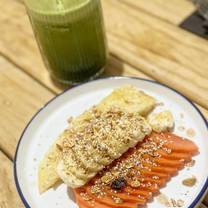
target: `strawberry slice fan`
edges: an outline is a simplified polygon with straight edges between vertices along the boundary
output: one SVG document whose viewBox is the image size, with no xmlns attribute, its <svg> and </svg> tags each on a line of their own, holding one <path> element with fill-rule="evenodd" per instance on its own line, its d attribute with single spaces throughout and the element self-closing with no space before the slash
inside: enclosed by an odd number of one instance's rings
<svg viewBox="0 0 208 208">
<path fill-rule="evenodd" d="M 182 138 L 171 133 L 165 132 L 167 133 L 153 133 L 149 136 L 141 143 L 139 143 L 136 147 L 131 149 L 120 158 L 107 167 L 102 171 L 86 185 L 80 188 L 74 190 L 77 202 L 80 208 L 89 208 L 93 207 L 106 208 L 139 208 L 144 206 L 153 199 L 153 197 L 159 193 L 160 188 L 164 187 L 171 178 L 176 175 L 180 169 L 184 168 L 185 164 L 191 161 L 192 157 L 198 153 L 198 147 L 190 140 Z"/>
</svg>

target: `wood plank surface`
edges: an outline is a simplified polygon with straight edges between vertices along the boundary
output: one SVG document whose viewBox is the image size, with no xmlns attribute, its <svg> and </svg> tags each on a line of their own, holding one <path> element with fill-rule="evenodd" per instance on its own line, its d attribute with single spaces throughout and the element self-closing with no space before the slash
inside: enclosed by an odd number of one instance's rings
<svg viewBox="0 0 208 208">
<path fill-rule="evenodd" d="M 63 88 L 57 85 L 51 79 L 49 75 L 42 62 L 38 48 L 34 38 L 30 24 L 23 5 L 20 2 L 11 0 L 0 0 L 0 6 L 5 6 L 5 12 L 0 14 L 0 25 L 1 23 L 0 32 L 0 52 L 6 57 L 13 62 L 22 69 L 28 74 L 44 85 L 52 91 L 57 93 L 62 92 Z M 120 64 L 119 66 L 121 69 L 117 71 L 112 70 L 115 60 L 114 58 L 110 57 L 109 63 L 106 69 L 105 76 L 125 75 L 123 68 L 131 74 L 131 76 L 135 76 L 137 71 L 130 67 L 124 64 Z M 15 36 L 13 34 L 15 30 Z M 118 67 L 118 62 L 116 64 Z M 19 18 L 17 22 L 17 18 Z"/>
<path fill-rule="evenodd" d="M 200 39 L 179 29 L 171 24 L 177 24 L 194 8 L 185 0 L 175 0 L 171 1 L 163 0 L 138 1 L 128 0 L 120 0 L 123 5 L 113 0 L 103 0 L 104 10 L 108 34 L 110 50 L 112 54 L 125 62 L 129 62 L 132 66 L 121 62 L 116 58 L 111 57 L 105 75 L 121 75 L 134 76 L 151 79 L 150 77 L 167 84 L 174 85 L 188 96 L 208 109 L 207 82 L 208 75 L 207 70 L 208 62 L 205 58 L 208 52 L 207 42 Z M 2 57 L 0 57 L 0 89 L 0 111 L 0 121 L 1 125 L 0 134 L 0 147 L 12 158 L 14 155 L 15 148 L 20 135 L 23 129 L 32 116 L 40 107 L 57 93 L 61 92 L 63 89 L 53 83 L 50 78 L 42 63 L 26 13 L 22 4 L 17 1 L 11 0 L 0 0 L 0 6 L 4 8 L 4 12 L 0 13 L 0 53 L 15 64 L 10 63 Z M 5 181 L 0 184 L 0 208 L 23 208 L 15 189 L 12 173 L 12 163 L 0 151 L 0 181 Z M 200 107 L 203 113 L 208 117 L 208 111 Z M 172 79 L 167 79 L 169 75 Z M 155 18 L 157 15 L 160 19 Z M 182 73 L 183 69 L 186 74 Z"/>
<path fill-rule="evenodd" d="M 138 9 L 138 13 L 141 10 L 149 14 L 173 24 L 178 25 L 186 18 L 195 11 L 195 7 L 191 1 L 192 0 L 147 0 L 149 1 L 141 0 L 119 0 L 133 7 Z"/>
<path fill-rule="evenodd" d="M 34 78 L 39 81 L 41 80 L 49 86 L 51 90 L 55 92 L 59 92 L 60 90 L 51 80 L 48 72 L 46 71 L 39 53 L 39 51 L 36 43 L 34 37 L 29 21 L 29 19 L 26 13 L 24 6 L 21 2 L 12 0 L 0 0 L 0 7 L 4 8 L 4 12 L 0 12 L 0 54 L 2 54 L 10 60 L 20 67 L 27 73 Z"/>
<path fill-rule="evenodd" d="M 1 124 L 0 135 L 0 148 L 4 150 L 12 159 L 14 156 L 16 145 L 23 130 L 26 125 L 36 111 L 42 106 L 50 99 L 55 95 L 37 83 L 27 75 L 1 57 L 0 60 L 1 69 L 0 70 L 0 88 L 3 88 L 5 90 L 0 91 L 0 113 L 1 117 L 0 120 Z M 108 68 L 107 67 L 106 75 L 111 75 L 115 76 L 118 75 L 135 76 L 150 79 L 149 77 L 128 65 L 124 64 L 117 60 L 112 58 Z M 202 108 L 201 109 L 202 111 L 208 119 L 208 111 Z"/>
<path fill-rule="evenodd" d="M 16 68 L 5 60 L 0 57 L 0 65 L 4 66 L 0 72 L 4 76 L 0 76 L 0 87 L 4 86 L 4 93 L 0 93 L 0 100 L 1 106 L 0 106 L 1 123 L 4 124 L 2 129 L 0 131 L 0 141 L 3 148 L 12 158 L 14 153 L 14 148 L 21 132 L 24 127 L 29 119 L 35 111 L 37 107 L 38 108 L 45 102 L 45 98 L 50 99 L 53 95 L 29 77 Z M 14 182 L 12 176 L 12 165 L 10 161 L 4 156 L 0 152 L 0 181 L 5 181 L 0 184 L 0 208 L 21 208 L 22 206 L 18 197 L 14 186 Z M 112 59 L 112 68 L 109 67 L 110 70 L 105 73 L 110 73 L 113 75 L 117 75 L 121 73 L 130 76 L 138 76 L 144 78 L 149 78 L 144 74 L 138 71 L 130 66 L 123 64 L 119 61 L 115 59 Z M 13 74 L 13 78 L 9 78 L 9 74 Z M 25 86 L 31 86 L 28 90 Z M 207 117 L 208 119 L 208 114 L 206 110 Z"/>
<path fill-rule="evenodd" d="M 119 58 L 127 62 L 136 68 L 140 68 L 143 72 L 151 77 L 176 89 L 185 94 L 185 95 L 206 108 L 208 108 L 208 86 L 207 82 L 208 76 L 208 42 L 177 27 L 168 23 L 152 17 L 145 13 L 137 10 L 125 4 L 120 3 L 120 1 L 104 0 L 103 4 L 108 34 L 109 46 L 112 53 Z"/>
<path fill-rule="evenodd" d="M 0 208 L 21 208 L 25 207 L 23 206 L 16 190 L 13 174 L 13 166 L 11 161 L 0 151 Z"/>
<path fill-rule="evenodd" d="M 0 34 L 0 51 L 22 69 L 52 91 L 57 93 L 63 90 L 55 85 L 50 79 L 47 72 L 43 66 L 29 23 L 22 4 L 12 0 L 0 0 L 2 6 L 4 5 L 6 12 L 0 14 L 0 23 L 2 26 L 0 30 L 4 27 L 4 31 L 9 31 L 4 34 L 3 29 Z M 4 112 L 5 126 L 1 135 L 3 138 L 0 146 L 12 157 L 14 153 L 15 146 L 22 130 L 29 119 L 37 109 L 53 95 L 39 86 L 36 90 L 33 86 L 31 89 L 35 91 L 35 94 L 43 90 L 43 100 L 37 101 L 34 96 L 30 96 L 31 101 L 36 105 L 28 109 L 22 113 L 24 102 L 29 103 L 27 95 L 32 93 L 25 92 L 24 82 L 18 84 L 23 84 L 23 86 L 19 86 L 11 96 L 9 100 L 15 99 L 17 94 L 21 94 L 21 100 L 18 100 L 19 105 L 10 107 L 7 106 L 10 101 L 2 101 L 2 111 Z M 125 75 L 141 77 L 148 77 L 138 70 L 124 63 L 119 62 L 114 58 L 110 58 L 109 64 L 106 71 L 106 75 Z M 18 82 L 15 76 L 24 75 L 16 70 L 10 68 L 14 67 L 7 64 L 5 65 L 11 69 L 9 70 L 4 70 L 1 79 L 7 84 L 6 86 L 14 85 L 13 82 Z M 127 56 L 123 58 L 128 58 L 129 51 L 120 47 L 121 43 L 115 45 L 114 41 L 117 38 L 110 34 L 110 38 L 113 37 L 113 40 L 109 43 L 112 49 L 112 51 L 116 49 L 115 54 L 119 53 L 119 56 L 126 51 Z M 3 96 L 1 98 L 3 100 L 7 100 L 4 96 L 11 95 L 7 92 L 12 91 L 12 88 L 7 87 Z M 11 122 L 14 115 L 17 117 L 21 117 L 22 122 L 14 123 Z M 9 131 L 8 124 L 11 125 L 12 131 Z M 149 66 L 144 58 L 145 66 Z M 143 56 L 137 58 L 141 61 Z M 106 6 L 112 6 L 109 2 Z M 205 114 L 207 114 L 207 110 L 203 110 Z M 162 76 L 167 76 L 168 72 Z M 34 81 L 30 79 L 29 83 Z M 154 77 L 158 80 L 158 76 Z M 31 86 L 36 85 L 37 84 L 31 84 Z M 13 115 L 13 111 L 17 112 Z M 5 105 L 8 110 L 5 110 Z M 10 139 L 4 139 L 8 137 Z"/>
<path fill-rule="evenodd" d="M 13 65 L 1 57 L 0 58 L 0 105 L 0 121 L 1 125 L 0 132 L 0 148 L 6 152 L 10 157 L 14 156 L 16 145 L 23 130 L 28 121 L 29 121 L 35 112 L 45 104 L 48 100 L 54 96 L 51 92 L 44 88 L 27 75 L 18 69 Z"/>
<path fill-rule="evenodd" d="M 6 10 L 5 12 L 0 14 L 0 20 L 5 28 L 1 27 L 2 31 L 1 35 L 4 39 L 2 40 L 0 45 L 2 50 L 3 54 L 10 59 L 15 62 L 15 64 L 19 65 L 28 73 L 29 73 L 39 81 L 45 85 L 49 88 L 60 93 L 61 89 L 57 88 L 54 84 L 50 79 L 47 72 L 44 67 L 41 60 L 31 29 L 27 16 L 26 17 L 24 6 L 18 2 L 10 0 L 1 0 L 0 3 Z M 137 73 L 135 69 L 124 64 L 125 70 L 114 70 L 114 59 L 111 59 L 109 66 L 107 69 L 107 74 L 114 75 L 127 75 L 142 76 L 141 73 Z M 124 71 L 127 69 L 130 69 L 130 71 L 134 71 L 133 74 Z M 14 36 L 15 35 L 9 35 L 15 32 L 22 31 Z M 115 49 L 113 40 L 110 44 Z M 117 25 L 121 26 L 123 25 L 118 24 L 122 21 L 117 21 Z M 3 30 L 8 32 L 4 36 Z M 107 6 L 111 5 L 109 0 Z M 14 43 L 10 49 L 11 42 Z M 124 67 L 120 63 L 119 67 Z M 20 54 L 22 57 L 15 56 Z M 34 67 L 34 63 L 36 63 Z M 109 16 L 112 17 L 112 15 Z M 11 28 L 11 30 L 8 29 Z"/>
<path fill-rule="evenodd" d="M 109 47 L 112 54 L 123 60 L 128 62 L 137 69 L 141 69 L 144 73 L 157 80 L 167 84 L 177 89 L 196 102 L 204 107 L 208 108 L 208 87 L 207 83 L 208 73 L 208 45 L 207 41 L 203 40 L 168 23 L 159 19 L 153 17 L 142 11 L 139 12 L 131 6 L 124 5 L 121 1 L 103 0 L 103 4 L 109 43 Z M 19 2 L 12 0 L 0 0 L 0 5 L 5 8 L 5 12 L 0 14 L 0 52 L 11 60 L 17 65 L 23 69 L 29 74 L 42 83 L 47 83 L 47 86 L 55 92 L 61 91 L 50 79 L 48 74 L 43 65 L 33 37 L 28 19 L 25 13 L 24 6 Z"/>
<path fill-rule="evenodd" d="M 40 108 L 49 100 L 55 95 L 40 85 L 36 82 L 30 77 L 19 69 L 4 59 L 5 58 L 0 57 L 0 88 L 4 90 L 0 90 L 0 121 L 1 125 L 0 132 L 0 149 L 4 150 L 12 159 L 14 156 L 16 146 L 22 132 L 26 125 L 34 114 Z M 106 75 L 113 75 L 113 76 L 121 74 L 126 75 L 133 76 L 137 75 L 141 77 L 146 77 L 146 76 L 138 72 L 129 66 L 122 64 L 117 60 L 111 59 Z"/>
</svg>

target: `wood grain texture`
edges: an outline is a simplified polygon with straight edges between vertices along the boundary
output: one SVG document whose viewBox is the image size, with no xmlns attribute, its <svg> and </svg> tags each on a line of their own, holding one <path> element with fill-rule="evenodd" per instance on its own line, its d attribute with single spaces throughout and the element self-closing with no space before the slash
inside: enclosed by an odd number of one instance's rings
<svg viewBox="0 0 208 208">
<path fill-rule="evenodd" d="M 195 11 L 195 7 L 192 3 L 191 0 L 150 0 L 146 1 L 142 0 L 119 0 L 133 7 L 138 9 L 138 13 L 140 9 L 141 10 L 149 14 L 166 21 L 173 24 L 178 25 L 186 18 Z"/>
<path fill-rule="evenodd" d="M 141 68 L 145 74 L 149 75 L 155 79 L 172 86 L 179 90 L 198 103 L 208 108 L 207 84 L 208 72 L 208 59 L 206 58 L 208 53 L 207 41 L 203 40 L 183 31 L 178 28 L 156 18 L 150 16 L 143 12 L 138 12 L 131 7 L 123 4 L 119 1 L 107 0 L 103 2 L 109 41 L 109 47 L 111 52 L 123 60 L 128 62 L 136 68 Z M 29 74 L 46 85 L 55 92 L 61 91 L 51 80 L 42 63 L 30 26 L 24 7 L 21 3 L 11 0 L 0 0 L 0 4 L 4 7 L 6 11 L 0 14 L 1 33 L 0 38 L 0 52 L 2 53 L 22 68 Z M 15 30 L 15 36 L 13 35 Z"/>
<path fill-rule="evenodd" d="M 1 57 L 0 62 L 1 69 L 0 70 L 0 88 L 5 89 L 0 91 L 0 121 L 1 125 L 0 132 L 0 148 L 3 149 L 12 159 L 14 156 L 15 148 L 21 134 L 23 130 L 27 123 L 38 109 L 42 106 L 50 99 L 55 95 L 50 92 L 41 86 L 32 79 L 26 75 L 21 71 Z M 128 65 L 124 64 L 117 60 L 111 57 L 109 65 L 107 68 L 106 75 L 119 76 L 117 75 L 133 76 L 150 79 L 149 77 Z M 204 114 L 208 119 L 208 113 L 205 109 L 201 108 L 201 109 Z"/>
<path fill-rule="evenodd" d="M 24 207 L 21 202 L 17 192 L 16 189 L 14 181 L 13 172 L 13 166 L 11 161 L 0 151 L 0 208 L 22 208 Z"/>
<path fill-rule="evenodd" d="M 50 78 L 49 74 L 45 68 L 42 61 L 32 30 L 30 24 L 29 19 L 26 13 L 24 5 L 20 2 L 12 0 L 0 0 L 0 5 L 5 11 L 0 13 L 0 54 L 2 54 L 21 68 L 27 73 L 31 76 L 38 80 L 41 80 L 49 86 L 51 90 L 55 92 L 59 92 L 60 90 L 53 82 Z"/>
<path fill-rule="evenodd" d="M 50 99 L 55 95 L 50 92 L 36 82 L 30 77 L 10 63 L 4 59 L 5 58 L 0 57 L 0 88 L 4 90 L 0 90 L 0 149 L 4 150 L 12 159 L 14 156 L 16 146 L 22 132 L 26 125 L 34 114 L 39 109 Z M 121 64 L 120 62 L 112 58 L 109 64 L 108 70 L 106 72 L 107 77 L 108 75 L 116 76 L 122 74 L 132 76 L 141 76 L 146 77 L 129 66 Z"/>
<path fill-rule="evenodd" d="M 147 15 L 148 12 L 165 20 L 174 24 L 178 23 L 185 13 L 186 0 L 180 0 L 185 8 L 176 8 L 176 4 L 179 0 L 168 1 L 164 0 L 136 1 L 128 0 L 128 4 L 121 7 L 121 19 L 114 17 L 119 15 L 116 1 L 104 0 L 105 15 L 109 40 L 109 44 L 111 53 L 119 58 L 129 62 L 133 67 L 121 62 L 116 59 L 111 57 L 105 75 L 119 75 L 136 76 L 151 79 L 144 72 L 152 77 L 165 83 L 176 84 L 181 81 L 186 80 L 185 84 L 178 85 L 177 88 L 181 91 L 189 91 L 189 97 L 194 98 L 197 96 L 190 96 L 190 92 L 193 86 L 197 86 L 194 90 L 194 94 L 199 90 L 203 89 L 207 82 L 207 73 L 204 74 L 204 69 L 206 69 L 207 63 L 204 59 L 208 51 L 207 42 L 179 30 L 162 21 Z M 0 53 L 13 62 L 16 66 L 9 63 L 1 57 L 0 60 L 0 89 L 0 109 L 0 147 L 11 157 L 13 157 L 16 144 L 22 131 L 26 124 L 38 108 L 39 108 L 54 95 L 17 68 L 17 65 L 24 71 L 50 90 L 57 93 L 63 90 L 52 82 L 42 63 L 36 43 L 23 5 L 17 1 L 9 0 L 0 0 L 0 6 L 4 8 L 4 12 L 0 13 Z M 21 208 L 22 205 L 15 191 L 12 173 L 11 162 L 4 156 L 0 152 L 0 181 L 4 181 L 0 186 L 0 208 Z M 206 85 L 203 93 L 199 93 L 199 101 L 207 89 Z M 201 108 L 202 112 L 208 117 L 208 112 L 203 108 Z M 165 80 L 167 76 L 171 76 L 174 80 Z M 140 8 L 141 11 L 134 11 L 134 7 Z M 184 69 L 187 75 L 181 73 L 179 72 Z M 187 13 L 191 11 L 191 7 L 188 7 Z M 109 9 L 113 4 L 115 7 Z M 203 62 L 197 61 L 197 58 Z M 143 72 L 138 70 L 142 68 Z M 127 7 L 132 9 L 126 10 Z M 183 42 L 179 41 L 183 38 Z M 125 5 L 127 2 L 123 1 Z"/>
<path fill-rule="evenodd" d="M 143 72 L 157 80 L 167 84 L 177 89 L 185 94 L 196 102 L 208 108 L 208 87 L 207 83 L 208 75 L 208 46 L 207 41 L 203 40 L 176 27 L 158 19 L 150 16 L 144 12 L 139 12 L 131 6 L 124 5 L 119 1 L 105 0 L 103 3 L 109 42 L 109 46 L 111 53 L 123 60 L 128 62 L 137 69 L 141 68 Z M 5 12 L 0 14 L 0 52 L 11 60 L 29 74 L 55 92 L 60 92 L 60 88 L 53 83 L 43 65 L 31 29 L 24 7 L 21 3 L 11 0 L 0 0 L 0 5 L 5 8 Z"/>
<path fill-rule="evenodd" d="M 16 145 L 22 132 L 24 128 L 35 112 L 45 104 L 48 100 L 54 96 L 54 95 L 40 85 L 31 78 L 1 57 L 0 58 L 0 105 L 0 148 L 4 150 L 10 157 L 14 156 Z"/>
<path fill-rule="evenodd" d="M 175 26 L 148 15 L 146 13 L 140 12 L 127 5 L 117 1 L 107 0 L 102 0 L 108 34 L 109 46 L 112 53 L 119 58 L 127 62 L 136 68 L 140 68 L 143 72 L 151 77 L 176 89 L 185 94 L 185 95 L 204 107 L 208 108 L 208 58 L 208 42 L 180 29 Z"/>
<path fill-rule="evenodd" d="M 114 58 L 111 58 L 110 61 L 109 66 L 106 71 L 106 75 L 109 76 L 121 76 L 119 75 L 126 76 L 130 76 L 142 78 L 151 80 L 155 80 L 154 79 L 145 74 L 140 70 L 136 69 L 133 67 L 127 64 L 125 64 L 118 60 Z M 200 110 L 207 120 L 208 120 L 208 110 L 207 110 L 199 105 L 198 105 L 195 103 L 194 103 L 197 107 Z"/>
<path fill-rule="evenodd" d="M 42 62 L 40 55 L 30 24 L 24 7 L 22 3 L 18 1 L 10 0 L 0 0 L 0 6 L 5 6 L 5 12 L 0 14 L 0 53 L 2 54 L 22 69 L 28 74 L 44 85 L 53 92 L 58 93 L 62 91 L 65 87 L 57 85 L 57 83 L 53 82 L 50 77 Z M 119 65 L 120 69 L 116 71 L 114 69 L 114 58 L 110 57 L 109 63 L 106 69 L 105 76 L 112 76 L 125 75 L 124 69 L 129 72 L 130 71 L 134 71 L 131 75 L 132 77 L 141 74 L 134 69 L 124 64 Z M 15 30 L 15 36 L 13 34 Z M 116 64 L 118 69 L 118 62 L 117 64 Z"/>
</svg>

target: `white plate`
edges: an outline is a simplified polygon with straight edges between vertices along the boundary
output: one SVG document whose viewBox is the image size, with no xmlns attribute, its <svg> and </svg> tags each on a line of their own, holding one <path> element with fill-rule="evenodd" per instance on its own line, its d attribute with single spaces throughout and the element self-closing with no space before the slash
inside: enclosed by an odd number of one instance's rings
<svg viewBox="0 0 208 208">
<path fill-rule="evenodd" d="M 37 208 L 74 208 L 78 207 L 72 199 L 70 192 L 64 184 L 41 195 L 38 191 L 37 170 L 39 162 L 55 139 L 67 126 L 67 118 L 78 115 L 100 101 L 104 97 L 110 93 L 113 89 L 126 84 L 131 84 L 143 90 L 154 97 L 159 101 L 166 105 L 157 108 L 157 112 L 167 108 L 172 111 L 176 122 L 175 133 L 181 136 L 187 137 L 186 133 L 178 130 L 178 127 L 183 125 L 187 128 L 193 128 L 196 133 L 195 137 L 191 139 L 199 146 L 200 154 L 194 157 L 196 164 L 189 170 L 185 168 L 164 187 L 161 192 L 174 199 L 181 199 L 185 201 L 184 208 L 193 208 L 199 203 L 206 191 L 208 183 L 208 125 L 205 119 L 197 108 L 189 100 L 179 93 L 168 87 L 152 81 L 134 78 L 115 77 L 113 78 L 108 78 L 90 82 L 71 89 L 66 91 L 45 105 L 32 119 L 24 131 L 19 142 L 16 153 L 14 166 L 15 180 L 18 192 L 22 200 L 26 207 Z M 193 175 L 197 177 L 197 183 L 193 188 L 188 188 L 182 185 L 182 180 Z M 146 206 L 149 208 L 163 208 L 163 206 L 155 199 Z"/>
</svg>

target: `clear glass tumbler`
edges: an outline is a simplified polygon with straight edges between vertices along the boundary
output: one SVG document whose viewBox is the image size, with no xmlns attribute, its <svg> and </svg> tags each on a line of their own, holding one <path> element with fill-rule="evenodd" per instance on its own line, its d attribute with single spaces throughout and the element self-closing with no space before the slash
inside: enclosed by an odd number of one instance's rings
<svg viewBox="0 0 208 208">
<path fill-rule="evenodd" d="M 33 29 L 36 38 L 45 64 L 53 77 L 60 82 L 66 84 L 74 84 L 93 79 L 100 75 L 103 71 L 107 61 L 107 50 L 102 11 L 100 0 L 25 0 L 25 3 L 27 10 Z"/>
</svg>

